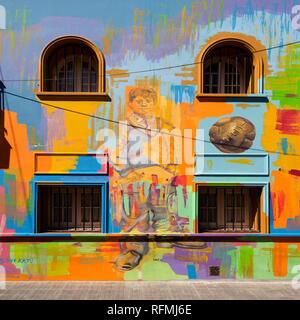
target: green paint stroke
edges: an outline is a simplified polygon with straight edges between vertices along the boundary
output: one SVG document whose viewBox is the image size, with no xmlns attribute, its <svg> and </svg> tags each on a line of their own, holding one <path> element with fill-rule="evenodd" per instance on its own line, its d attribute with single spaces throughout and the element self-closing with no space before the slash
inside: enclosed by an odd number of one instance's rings
<svg viewBox="0 0 300 320">
<path fill-rule="evenodd" d="M 281 55 L 279 59 L 279 68 L 282 70 L 275 73 L 274 76 L 267 77 L 266 82 L 266 89 L 272 90 L 272 99 L 280 101 L 281 108 L 285 109 L 289 109 L 300 110 L 300 99 L 299 101 L 300 93 L 300 45 L 294 45 L 286 47 L 286 55 Z"/>
<path fill-rule="evenodd" d="M 181 34 L 184 34 L 185 28 L 185 18 L 186 6 L 184 6 L 182 11 L 181 22 Z"/>
<path fill-rule="evenodd" d="M 194 209 L 195 203 L 195 194 L 192 190 L 192 186 L 186 186 L 187 199 L 186 200 L 186 206 L 184 202 L 183 188 L 178 186 L 177 190 L 178 210 L 178 215 L 181 217 L 185 217 L 189 219 L 189 225 L 188 227 L 191 233 L 193 230 L 193 226 L 195 207 Z"/>
<path fill-rule="evenodd" d="M 143 261 L 143 258 L 140 262 L 140 265 L 136 269 L 129 271 L 124 272 L 124 280 L 130 281 L 137 280 L 165 281 L 169 280 L 173 280 L 188 279 L 188 275 L 178 275 L 174 272 L 169 264 L 161 261 L 163 257 L 164 253 L 169 251 L 171 251 L 167 249 L 163 249 L 151 248 L 150 253 L 154 251 L 152 258 L 147 261 Z"/>
<path fill-rule="evenodd" d="M 27 15 L 26 9 L 23 10 L 23 14 L 22 29 L 22 38 L 24 39 L 25 34 L 26 22 L 26 13 Z"/>
<path fill-rule="evenodd" d="M 223 0 L 221 0 L 219 8 L 219 14 L 221 17 L 220 27 L 222 27 L 223 23 Z"/>
<path fill-rule="evenodd" d="M 253 278 L 253 248 L 251 247 L 246 246 L 242 246 L 239 251 L 239 261 L 237 271 L 238 275 L 243 277 L 244 278 Z"/>
</svg>

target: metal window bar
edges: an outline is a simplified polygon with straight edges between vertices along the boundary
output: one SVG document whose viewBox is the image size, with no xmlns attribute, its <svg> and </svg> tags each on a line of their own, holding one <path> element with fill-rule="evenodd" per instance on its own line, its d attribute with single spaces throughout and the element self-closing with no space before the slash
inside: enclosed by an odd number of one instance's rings
<svg viewBox="0 0 300 320">
<path fill-rule="evenodd" d="M 245 199 L 243 198 L 245 198 L 244 193 L 245 193 L 245 189 L 241 189 L 241 199 L 242 207 L 240 213 L 241 211 L 241 232 L 243 229 L 243 223 L 244 217 L 246 213 Z"/>
<path fill-rule="evenodd" d="M 64 90 L 62 91 L 67 91 L 67 78 L 66 63 L 66 49 L 65 46 L 63 50 L 64 52 Z"/>
<path fill-rule="evenodd" d="M 53 211 L 52 213 L 53 207 L 53 195 L 52 188 L 50 188 L 49 193 L 49 199 L 50 209 L 49 207 L 50 215 L 50 229 L 54 228 L 53 227 L 52 219 L 53 217 Z"/>
<path fill-rule="evenodd" d="M 224 231 L 228 230 L 227 229 L 227 196 L 225 188 L 223 189 L 222 190 L 224 198 Z"/>
<path fill-rule="evenodd" d="M 216 204 L 215 208 L 216 212 L 215 210 L 215 221 L 217 230 L 219 228 L 218 223 L 218 190 L 216 187 L 215 198 L 215 206 Z"/>
<path fill-rule="evenodd" d="M 89 56 L 88 69 L 88 91 L 90 92 L 92 91 L 91 86 L 91 71 L 92 73 L 91 69 L 92 65 L 91 67 L 91 55 Z"/>
<path fill-rule="evenodd" d="M 71 193 L 69 193 L 69 189 L 68 187 L 66 190 L 66 201 L 67 207 L 66 205 L 67 219 L 67 229 L 69 229 L 69 205 L 70 207 L 69 200 L 69 194 L 71 195 Z"/>
<path fill-rule="evenodd" d="M 209 93 L 212 93 L 212 84 L 213 82 L 212 79 L 213 81 L 212 77 L 213 79 L 212 74 L 212 67 L 213 59 L 212 61 L 212 56 L 211 54 L 210 61 L 210 70 L 209 85 Z"/>
<path fill-rule="evenodd" d="M 221 69 L 222 65 L 221 58 L 221 49 L 219 49 L 218 69 L 218 93 L 221 93 L 222 89 L 221 88 L 221 74 L 222 70 Z"/>
<path fill-rule="evenodd" d="M 244 71 L 243 69 L 244 75 L 244 90 L 245 92 L 243 93 L 247 93 L 247 85 L 246 76 L 246 72 L 247 68 L 246 70 L 247 64 L 247 56 L 244 56 Z"/>
<path fill-rule="evenodd" d="M 253 60 L 252 56 L 250 56 L 250 60 L 251 74 L 250 76 L 251 80 L 251 92 L 253 95 L 254 91 L 254 71 Z"/>
<path fill-rule="evenodd" d="M 207 224 L 207 228 L 209 231 L 209 211 L 208 204 L 209 206 L 208 202 L 208 198 L 209 194 L 208 193 L 208 189 L 206 189 L 206 195 L 205 193 L 206 197 L 206 212 Z"/>
<path fill-rule="evenodd" d="M 61 222 L 62 208 L 61 192 L 61 188 L 58 188 L 58 214 L 59 212 L 58 217 L 58 229 L 60 229 Z"/>
<path fill-rule="evenodd" d="M 72 48 L 72 77 L 73 77 L 72 81 L 73 79 L 72 84 L 72 90 L 73 92 L 77 91 L 75 89 L 75 79 L 76 75 L 75 68 L 76 68 L 75 61 L 75 50 L 73 45 Z"/>
<path fill-rule="evenodd" d="M 83 80 L 84 76 L 83 67 L 83 51 L 82 47 L 80 48 L 81 52 L 81 92 L 83 92 Z"/>
<path fill-rule="evenodd" d="M 98 90 L 99 86 L 98 81 L 99 77 L 98 68 L 99 70 L 97 58 L 96 59 L 95 55 L 93 55 L 93 60 L 95 60 L 95 91 L 98 91 L 99 89 Z M 101 75 L 100 75 L 101 77 L 103 76 Z"/>
<path fill-rule="evenodd" d="M 234 187 L 232 190 L 232 228 L 234 231 L 235 212 L 237 203 L 237 191 L 236 193 Z"/>
<path fill-rule="evenodd" d="M 92 186 L 91 191 L 91 206 L 92 204 L 91 213 L 91 229 L 93 232 L 93 228 L 94 212 L 94 189 Z"/>
<path fill-rule="evenodd" d="M 85 187 L 83 187 L 83 200 L 84 198 L 83 205 L 83 230 L 85 230 L 85 214 L 86 198 Z"/>
<path fill-rule="evenodd" d="M 78 211 L 77 202 L 78 201 L 77 194 L 77 188 L 75 188 L 75 200 L 74 198 L 75 202 L 75 232 L 77 229 L 77 209 Z"/>
<path fill-rule="evenodd" d="M 236 67 L 235 74 L 236 79 L 235 84 L 236 88 L 235 92 L 236 91 L 235 93 L 239 93 L 240 90 L 238 90 L 239 85 L 238 84 L 238 50 L 239 49 L 235 48 L 236 55 L 235 60 L 235 69 Z"/>
<path fill-rule="evenodd" d="M 58 49 L 56 52 L 56 60 L 55 64 L 56 63 L 55 78 L 55 89 L 57 93 L 58 89 Z"/>
<path fill-rule="evenodd" d="M 229 48 L 227 48 L 227 87 L 229 92 L 226 93 L 231 93 L 232 90 L 230 89 L 232 89 L 230 83 L 230 57 Z"/>
</svg>

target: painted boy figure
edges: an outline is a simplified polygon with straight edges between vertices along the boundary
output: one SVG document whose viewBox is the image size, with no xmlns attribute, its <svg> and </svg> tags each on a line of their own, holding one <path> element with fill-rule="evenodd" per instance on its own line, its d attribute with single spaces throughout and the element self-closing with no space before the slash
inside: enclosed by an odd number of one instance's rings
<svg viewBox="0 0 300 320">
<path fill-rule="evenodd" d="M 152 88 L 134 88 L 129 93 L 129 101 L 128 106 L 131 112 L 127 119 L 130 126 L 128 130 L 128 140 L 122 143 L 125 152 L 118 154 L 125 164 L 120 166 L 113 165 L 114 170 L 123 178 L 118 179 L 119 194 L 123 198 L 121 201 L 119 217 L 122 216 L 120 224 L 123 232 L 129 232 L 134 231 L 146 233 L 169 232 L 185 232 L 184 226 L 178 216 L 176 182 L 176 166 L 168 164 L 160 164 L 160 149 L 159 144 L 153 144 L 153 139 L 162 140 L 162 147 L 170 148 L 170 143 L 169 136 L 160 134 L 161 130 L 171 132 L 174 128 L 174 126 L 155 115 L 155 106 L 157 103 L 157 94 Z M 148 243 L 126 242 L 120 244 L 122 252 L 115 262 L 116 268 L 122 270 L 130 270 L 137 266 L 142 258 L 149 250 Z M 137 183 L 148 183 L 148 190 L 137 189 Z M 201 242 L 195 247 L 202 248 L 206 245 Z M 176 244 L 166 244 L 160 245 L 170 247 Z M 149 158 L 149 148 L 152 152 Z M 135 184 L 135 190 L 132 189 Z"/>
<path fill-rule="evenodd" d="M 162 134 L 161 131 L 171 132 L 175 127 L 166 121 L 155 115 L 157 100 L 157 94 L 153 89 L 147 88 L 134 88 L 129 93 L 129 97 L 128 108 L 130 113 L 127 119 L 128 130 L 126 136 L 126 141 L 122 141 L 119 146 L 124 149 L 119 154 L 119 159 L 123 160 L 124 165 L 114 165 L 114 170 L 120 174 L 120 176 L 125 177 L 131 172 L 138 169 L 155 166 L 159 166 L 172 173 L 174 177 L 176 168 L 169 164 L 161 165 L 159 156 L 160 150 L 159 139 L 161 138 L 162 147 L 166 149 L 166 154 L 170 154 L 169 135 Z"/>
</svg>

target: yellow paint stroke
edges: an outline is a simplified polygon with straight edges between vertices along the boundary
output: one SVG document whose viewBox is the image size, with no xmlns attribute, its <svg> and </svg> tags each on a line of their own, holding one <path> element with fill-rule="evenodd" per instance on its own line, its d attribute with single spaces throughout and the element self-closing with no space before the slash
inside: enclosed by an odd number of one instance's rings
<svg viewBox="0 0 300 320">
<path fill-rule="evenodd" d="M 213 166 L 213 161 L 211 160 L 207 160 L 207 166 L 209 170 L 211 170 Z"/>
<path fill-rule="evenodd" d="M 42 156 L 43 157 L 38 157 L 36 172 L 49 173 L 68 173 L 70 169 L 71 170 L 75 170 L 78 163 L 78 156 L 54 155 L 53 153 L 52 155 Z"/>
<path fill-rule="evenodd" d="M 236 163 L 248 165 L 254 165 L 254 161 L 247 159 L 241 158 L 243 159 L 234 159 L 226 160 L 226 162 Z"/>
<path fill-rule="evenodd" d="M 113 120 L 113 115 L 110 109 L 114 106 L 104 103 L 106 102 L 89 101 L 88 103 L 85 101 L 47 101 L 47 105 L 43 105 L 43 101 L 39 101 L 44 108 L 44 112 L 48 112 L 48 145 L 54 147 L 46 151 L 55 152 L 86 152 L 88 149 L 88 140 L 92 138 L 93 132 L 90 127 L 90 123 L 91 117 L 77 114 L 77 112 L 83 112 L 89 115 L 93 115 L 97 114 L 99 117 L 108 118 L 109 120 Z M 62 137 L 58 139 L 54 133 L 57 129 L 56 122 L 52 120 L 50 116 L 53 112 L 57 112 L 57 110 L 49 105 L 52 105 L 74 111 L 74 112 L 65 111 L 60 115 L 60 119 L 64 124 L 65 131 Z M 106 110 L 106 106 L 108 110 L 108 116 L 104 113 Z M 96 120 L 99 122 L 102 124 L 102 120 Z M 107 121 L 103 124 L 107 127 Z"/>
<path fill-rule="evenodd" d="M 106 56 L 110 56 L 111 55 L 110 40 L 108 37 L 102 37 L 103 47 L 103 51 Z"/>
<path fill-rule="evenodd" d="M 242 107 L 240 108 L 245 109 L 249 107 L 260 107 L 260 105 L 259 104 L 253 105 L 255 104 L 250 104 L 243 103 L 235 105 L 238 107 Z"/>
<path fill-rule="evenodd" d="M 19 226 L 24 222 L 25 217 L 28 213 L 27 203 L 29 195 L 29 182 L 32 178 L 33 174 L 33 165 L 34 156 L 33 152 L 29 149 L 28 134 L 26 125 L 19 123 L 17 119 L 17 113 L 9 111 L 5 111 L 5 127 L 7 131 L 6 139 L 11 147 L 10 154 L 9 153 L 10 158 L 9 169 L 5 170 L 6 174 L 15 176 L 15 188 L 14 192 L 17 198 L 16 201 L 16 207 L 12 207 L 9 203 L 5 203 L 6 211 L 6 215 L 15 217 Z"/>
<path fill-rule="evenodd" d="M 176 260 L 189 261 L 204 263 L 207 263 L 208 261 L 208 256 L 205 254 L 204 254 L 199 257 L 192 256 L 192 257 L 181 256 L 175 257 Z"/>
<path fill-rule="evenodd" d="M 115 84 L 117 88 L 118 87 L 118 83 L 123 82 L 128 82 L 128 80 L 129 74 L 127 74 L 128 70 L 126 69 L 112 69 L 108 71 L 107 70 L 106 74 L 109 75 L 110 81 L 111 82 L 111 86 L 115 86 Z"/>
</svg>

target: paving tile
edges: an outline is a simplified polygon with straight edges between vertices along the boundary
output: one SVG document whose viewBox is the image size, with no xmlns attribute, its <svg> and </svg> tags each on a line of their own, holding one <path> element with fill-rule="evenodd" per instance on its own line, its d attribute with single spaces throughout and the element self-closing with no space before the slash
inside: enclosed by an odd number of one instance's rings
<svg viewBox="0 0 300 320">
<path fill-rule="evenodd" d="M 291 299 L 300 300 L 300 290 L 294 290 L 291 286 L 290 281 L 281 282 L 269 281 L 240 281 L 236 280 L 228 281 L 195 281 L 192 282 L 188 281 L 158 281 L 152 282 L 140 281 L 136 282 L 132 281 L 126 282 L 54 282 L 45 281 L 19 282 L 8 282 L 6 290 L 0 290 L 0 300 L 34 300 L 38 299 L 55 300 L 83 300 L 87 299 L 98 300 L 149 300 L 153 299 L 158 300 L 170 300 L 174 299 L 195 300 L 247 300 L 278 299 L 282 300 Z"/>
</svg>

